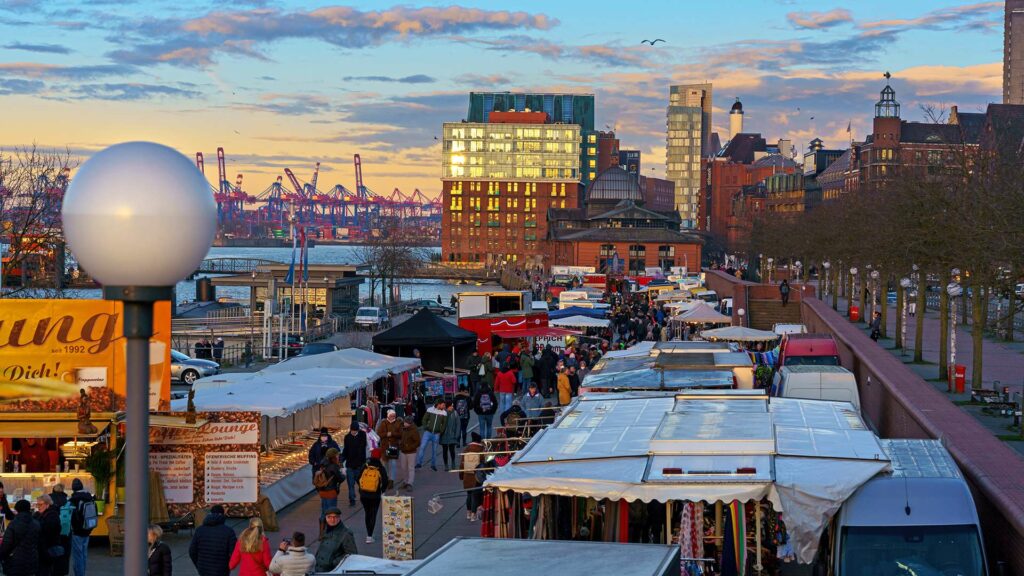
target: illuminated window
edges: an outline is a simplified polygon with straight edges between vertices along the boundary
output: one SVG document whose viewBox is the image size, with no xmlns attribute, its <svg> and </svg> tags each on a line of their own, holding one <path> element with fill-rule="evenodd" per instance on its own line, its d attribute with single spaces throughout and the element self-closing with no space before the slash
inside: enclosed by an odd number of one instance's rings
<svg viewBox="0 0 1024 576">
<path fill-rule="evenodd" d="M 592 134 L 588 136 L 588 142 L 591 143 L 595 143 L 597 142 L 597 138 L 596 135 Z"/>
<path fill-rule="evenodd" d="M 597 151 L 596 147 L 590 146 L 592 147 L 588 147 L 588 152 L 587 150 L 588 155 L 593 156 L 597 155 Z"/>
<path fill-rule="evenodd" d="M 592 159 L 588 162 L 590 168 L 596 168 L 596 160 Z"/>
<path fill-rule="evenodd" d="M 591 171 L 590 173 L 589 171 L 589 180 L 593 180 L 597 177 L 596 176 L 595 172 Z"/>
</svg>

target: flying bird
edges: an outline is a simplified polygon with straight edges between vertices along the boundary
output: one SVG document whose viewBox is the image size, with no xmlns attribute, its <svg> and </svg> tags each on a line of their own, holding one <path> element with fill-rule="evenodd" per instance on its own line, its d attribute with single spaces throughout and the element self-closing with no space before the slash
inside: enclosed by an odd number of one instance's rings
<svg viewBox="0 0 1024 576">
<path fill-rule="evenodd" d="M 659 41 L 665 43 L 663 42 L 667 42 L 663 39 L 657 38 L 659 39 L 649 40 L 642 40 L 642 44 L 646 43 L 651 45 L 652 46 Z"/>
<path fill-rule="evenodd" d="M 810 120 L 814 120 L 815 118 L 816 117 L 812 116 L 811 115 Z"/>
</svg>

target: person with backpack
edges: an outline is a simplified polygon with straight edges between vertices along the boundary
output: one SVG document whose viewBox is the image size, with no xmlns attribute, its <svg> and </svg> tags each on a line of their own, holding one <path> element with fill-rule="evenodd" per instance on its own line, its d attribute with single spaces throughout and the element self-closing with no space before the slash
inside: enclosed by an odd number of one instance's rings
<svg viewBox="0 0 1024 576">
<path fill-rule="evenodd" d="M 53 507 L 58 510 L 58 518 L 60 525 L 60 534 L 59 543 L 63 550 L 63 555 L 54 559 L 51 569 L 51 576 L 66 576 L 70 569 L 72 522 L 74 507 L 69 501 L 62 484 L 55 484 L 50 495 Z"/>
<path fill-rule="evenodd" d="M 471 436 L 472 442 L 462 451 L 460 467 L 460 475 L 466 495 L 467 520 L 473 522 L 477 520 L 477 510 L 482 501 L 482 495 L 476 475 L 476 470 L 481 460 L 480 453 L 484 451 L 481 435 L 474 431 Z"/>
<path fill-rule="evenodd" d="M 232 569 L 239 568 L 238 576 L 266 576 L 272 559 L 270 551 L 269 542 L 264 533 L 262 522 L 259 517 L 250 518 L 249 525 L 241 534 L 237 541 L 228 566 Z"/>
<path fill-rule="evenodd" d="M 321 531 L 325 528 L 324 517 L 327 510 L 336 507 L 339 489 L 344 476 L 341 471 L 339 459 L 339 451 L 333 447 L 327 450 L 324 460 L 314 475 L 313 483 L 321 502 L 321 510 L 320 523 Z"/>
<path fill-rule="evenodd" d="M 446 472 L 448 472 L 457 465 L 456 454 L 456 449 L 459 443 L 460 437 L 460 421 L 459 416 L 455 411 L 455 401 L 447 403 L 447 416 L 445 429 L 441 434 L 440 442 Z"/>
<path fill-rule="evenodd" d="M 341 448 L 331 436 L 327 427 L 322 427 L 320 430 L 318 441 L 313 444 L 308 451 L 308 462 L 311 467 L 314 476 L 323 462 L 328 450 L 334 448 L 340 452 Z"/>
<path fill-rule="evenodd" d="M 75 478 L 72 483 L 73 492 L 69 502 L 73 506 L 71 544 L 71 557 L 75 576 L 85 576 L 87 567 L 87 556 L 90 534 L 97 526 L 99 517 L 94 496 L 86 491 L 82 482 L 79 478 Z"/>
<path fill-rule="evenodd" d="M 403 487 L 412 490 L 415 477 L 415 462 L 421 439 L 420 430 L 415 426 L 412 416 L 407 416 L 402 422 L 400 434 L 398 462 L 398 473 L 394 481 L 394 488 L 397 494 L 399 489 Z"/>
<path fill-rule="evenodd" d="M 5 576 L 36 576 L 39 572 L 40 533 L 41 529 L 39 522 L 33 518 L 31 504 L 25 499 L 16 501 L 14 508 L 16 513 L 15 519 L 11 520 L 3 534 L 0 546 L 0 562 Z M 85 575 L 84 571 L 80 574 Z"/>
<path fill-rule="evenodd" d="M 441 433 L 445 430 L 447 423 L 448 415 L 444 408 L 445 404 L 443 400 L 438 400 L 436 404 L 428 410 L 423 419 L 423 431 L 415 468 L 419 470 L 422 466 L 425 455 L 427 446 L 430 445 L 430 461 L 432 470 L 437 471 L 436 462 L 436 450 L 439 443 Z"/>
<path fill-rule="evenodd" d="M 148 555 L 148 576 L 172 576 L 172 554 L 169 546 L 162 541 L 163 530 L 158 524 L 152 524 L 148 527 L 147 534 L 147 540 L 149 544 Z"/>
<path fill-rule="evenodd" d="M 65 550 L 61 544 L 61 524 L 59 510 L 54 506 L 51 496 L 43 494 L 36 502 L 37 508 L 37 520 L 40 525 L 39 556 L 39 576 L 53 576 L 53 568 L 57 561 L 65 555 Z"/>
<path fill-rule="evenodd" d="M 473 405 L 474 411 L 477 415 L 479 431 L 481 435 L 485 440 L 493 437 L 493 417 L 497 410 L 497 399 L 491 387 L 484 381 L 473 400 Z"/>
<path fill-rule="evenodd" d="M 229 576 L 231 571 L 230 562 L 237 540 L 234 530 L 225 525 L 226 518 L 224 507 L 218 504 L 212 507 L 200 527 L 196 528 L 189 547 L 189 556 L 194 565 L 199 576 Z"/>
<path fill-rule="evenodd" d="M 375 529 L 377 516 L 381 502 L 381 498 L 388 484 L 388 477 L 383 465 L 380 460 L 381 453 L 380 449 L 374 449 L 366 463 L 359 480 L 360 500 L 364 509 L 364 519 L 367 536 L 365 542 L 369 544 L 374 542 L 373 534 Z"/>
<path fill-rule="evenodd" d="M 459 421 L 459 433 L 460 445 L 466 446 L 467 441 L 467 431 L 472 408 L 472 399 L 469 392 L 464 385 L 460 385 L 459 389 L 454 398 L 454 409 Z"/>
<path fill-rule="evenodd" d="M 347 472 L 346 477 L 349 505 L 354 507 L 356 500 L 355 487 L 362 469 L 365 464 L 367 451 L 367 434 L 361 430 L 359 422 L 353 421 L 350 425 L 350 432 L 344 437 L 341 455 L 341 461 Z"/>
</svg>

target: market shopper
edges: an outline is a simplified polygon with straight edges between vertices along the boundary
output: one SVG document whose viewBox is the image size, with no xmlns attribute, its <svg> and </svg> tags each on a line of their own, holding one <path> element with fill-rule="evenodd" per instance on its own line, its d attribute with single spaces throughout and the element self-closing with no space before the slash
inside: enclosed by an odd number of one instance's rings
<svg viewBox="0 0 1024 576">
<path fill-rule="evenodd" d="M 30 503 L 26 500 L 18 500 L 14 507 L 16 514 L 15 518 L 11 521 L 4 532 L 0 546 L 0 562 L 5 576 L 36 576 L 39 572 L 39 552 L 41 527 L 38 521 L 33 518 Z"/>
<path fill-rule="evenodd" d="M 311 467 L 314 475 L 323 462 L 327 451 L 332 448 L 337 449 L 340 453 L 340 447 L 336 441 L 332 438 L 327 427 L 322 427 L 320 430 L 318 440 L 310 447 L 307 460 Z"/>
<path fill-rule="evenodd" d="M 522 396 L 521 405 L 528 418 L 534 419 L 541 416 L 544 400 L 543 396 L 539 393 L 536 383 L 530 382 L 527 393 Z"/>
<path fill-rule="evenodd" d="M 204 520 L 203 525 L 196 529 L 189 547 L 189 555 L 199 576 L 227 576 L 231 573 L 230 562 L 237 540 L 234 530 L 225 525 L 226 518 L 224 507 L 218 504 L 212 507 Z M 76 567 L 76 576 L 78 572 Z"/>
<path fill-rule="evenodd" d="M 71 557 L 75 575 L 85 575 L 87 567 L 87 555 L 90 535 L 97 523 L 95 499 L 93 495 L 86 491 L 82 482 L 79 478 L 75 478 L 72 482 L 73 493 L 69 501 L 73 508 L 71 544 L 72 546 Z M 208 576 L 204 574 L 200 576 Z"/>
<path fill-rule="evenodd" d="M 65 550 L 61 544 L 61 524 L 59 511 L 53 504 L 52 498 L 48 495 L 44 494 L 36 501 L 37 519 L 40 525 L 39 558 L 39 576 L 52 576 L 54 572 L 54 567 L 64 556 Z"/>
<path fill-rule="evenodd" d="M 498 372 L 495 378 L 495 391 L 497 392 L 499 401 L 498 411 L 503 412 L 511 406 L 515 391 L 516 383 L 516 378 L 514 372 L 506 366 Z"/>
<path fill-rule="evenodd" d="M 493 419 L 494 415 L 497 411 L 498 405 L 496 396 L 490 386 L 485 381 L 473 399 L 473 405 L 474 411 L 477 415 L 478 425 L 481 436 L 485 439 L 493 438 Z"/>
<path fill-rule="evenodd" d="M 153 524 L 148 527 L 147 538 L 149 544 L 148 553 L 148 576 L 172 576 L 172 554 L 168 545 L 162 541 L 163 530 L 159 525 Z"/>
<path fill-rule="evenodd" d="M 266 576 L 271 560 L 271 555 L 269 542 L 264 533 L 262 521 L 259 517 L 249 519 L 249 526 L 243 530 L 236 543 L 230 562 L 230 569 L 239 568 L 238 576 Z"/>
<path fill-rule="evenodd" d="M 334 448 L 329 448 L 324 459 L 321 463 L 320 468 L 314 476 L 314 484 L 321 502 L 321 532 L 324 528 L 323 518 L 326 510 L 336 507 L 338 494 L 343 478 L 340 466 L 340 460 L 339 451 Z"/>
<path fill-rule="evenodd" d="M 426 414 L 423 419 L 423 431 L 419 451 L 417 455 L 416 466 L 417 469 L 421 468 L 423 463 L 427 446 L 430 445 L 430 461 L 432 470 L 437 471 L 436 464 L 436 453 L 440 440 L 441 433 L 446 429 L 448 415 L 444 408 L 445 404 L 443 400 L 439 400 L 434 406 L 428 409 Z"/>
<path fill-rule="evenodd" d="M 571 400 L 571 387 L 570 380 L 565 368 L 564 367 L 559 370 L 557 377 L 558 400 L 560 405 L 564 406 L 569 404 Z"/>
<path fill-rule="evenodd" d="M 369 544 L 374 542 L 373 534 L 375 529 L 377 516 L 381 502 L 381 498 L 388 484 L 388 477 L 380 458 L 381 454 L 379 449 L 374 449 L 362 472 L 359 482 L 360 498 L 364 511 L 364 519 L 367 536 L 365 542 Z"/>
<path fill-rule="evenodd" d="M 529 386 L 534 381 L 534 368 L 535 360 L 530 351 L 529 347 L 524 347 L 519 356 L 519 364 L 520 368 L 519 372 L 522 386 L 520 392 L 525 393 Z"/>
<path fill-rule="evenodd" d="M 396 468 L 399 456 L 399 446 L 402 436 L 402 430 L 403 424 L 397 417 L 397 412 L 394 410 L 389 410 L 386 417 L 378 423 L 376 432 L 380 440 L 379 446 L 383 453 L 382 463 L 383 461 L 392 477 L 396 476 Z"/>
<path fill-rule="evenodd" d="M 326 514 L 327 529 L 317 549 L 315 568 L 315 572 L 330 572 L 348 555 L 358 553 L 353 534 L 342 522 L 340 508 L 331 508 Z"/>
<path fill-rule="evenodd" d="M 392 476 L 396 493 L 400 488 L 404 487 L 411 491 L 415 477 L 415 462 L 420 443 L 420 432 L 411 417 L 407 417 L 402 423 L 398 458 L 398 478 Z"/>
<path fill-rule="evenodd" d="M 480 462 L 480 454 L 484 449 L 481 436 L 476 431 L 471 434 L 472 441 L 462 452 L 460 466 L 460 474 L 463 486 L 466 491 L 466 499 L 467 519 L 472 522 L 477 520 L 477 510 L 482 501 L 482 495 L 476 475 L 476 469 Z"/>
<path fill-rule="evenodd" d="M 466 364 L 469 375 L 469 383 L 471 395 L 476 393 L 485 373 L 485 369 L 482 366 L 482 359 L 476 349 L 474 349 Z"/>
<path fill-rule="evenodd" d="M 362 431 L 358 422 L 354 421 L 350 424 L 350 432 L 344 437 L 341 455 L 341 461 L 346 471 L 345 475 L 348 489 L 348 500 L 350 506 L 354 506 L 356 501 L 355 487 L 358 481 L 359 476 L 366 461 L 367 445 L 367 434 Z"/>
<path fill-rule="evenodd" d="M 315 557 L 308 551 L 305 545 L 305 536 L 303 532 L 295 531 L 290 539 L 283 539 L 270 564 L 269 573 L 279 576 L 305 576 L 313 571 L 316 561 Z"/>
<path fill-rule="evenodd" d="M 447 402 L 447 416 L 445 428 L 441 435 L 440 443 L 446 472 L 449 472 L 456 464 L 456 450 L 459 444 L 461 432 L 461 428 L 459 415 L 455 411 L 455 401 Z"/>
<path fill-rule="evenodd" d="M 464 385 L 460 385 L 459 389 L 454 398 L 454 409 L 459 421 L 459 432 L 460 444 L 464 446 L 467 442 L 467 434 L 468 426 L 472 410 L 472 399 L 469 392 Z"/>
</svg>

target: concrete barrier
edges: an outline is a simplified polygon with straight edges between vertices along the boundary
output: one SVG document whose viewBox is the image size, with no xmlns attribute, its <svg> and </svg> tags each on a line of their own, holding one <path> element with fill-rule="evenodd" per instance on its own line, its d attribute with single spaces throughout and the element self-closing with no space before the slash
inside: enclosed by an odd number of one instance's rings
<svg viewBox="0 0 1024 576">
<path fill-rule="evenodd" d="M 996 576 L 996 562 L 1006 561 L 1009 574 L 1024 575 L 1024 459 L 948 398 L 905 366 L 901 360 L 869 339 L 865 332 L 834 311 L 823 301 L 807 296 L 802 301 L 802 316 L 810 331 L 831 333 L 837 342 L 842 364 L 855 374 L 860 385 L 861 406 L 865 418 L 883 438 L 928 438 L 941 439 L 961 468 L 971 487 L 981 520 L 990 567 Z"/>
</svg>

